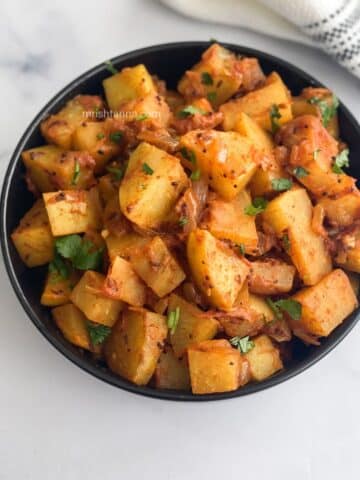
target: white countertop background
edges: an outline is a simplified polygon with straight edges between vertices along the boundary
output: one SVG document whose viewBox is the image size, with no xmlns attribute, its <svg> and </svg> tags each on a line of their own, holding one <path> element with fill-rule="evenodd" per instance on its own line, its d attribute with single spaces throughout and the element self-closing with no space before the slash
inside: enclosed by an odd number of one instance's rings
<svg viewBox="0 0 360 480">
<path fill-rule="evenodd" d="M 299 376 L 270 390 L 238 399 L 206 403 L 179 403 L 150 399 L 124 392 L 91 377 L 62 357 L 38 332 L 27 318 L 12 291 L 1 260 L 0 267 L 0 294 L 1 316 L 0 341 L 0 480 L 190 480 L 223 478 L 241 480 L 323 480 L 360 479 L 360 327 L 356 328 L 337 348 L 318 364 Z M 163 42 L 214 38 L 265 50 L 289 61 L 312 73 L 333 90 L 360 120 L 360 83 L 323 54 L 310 48 L 234 28 L 197 22 L 180 16 L 150 0 L 31 1 L 2 0 L 0 11 L 0 104 L 3 108 L 0 118 L 0 174 L 1 180 L 10 155 L 23 131 L 38 111 L 57 91 L 82 72 L 107 58 L 140 47 Z"/>
</svg>

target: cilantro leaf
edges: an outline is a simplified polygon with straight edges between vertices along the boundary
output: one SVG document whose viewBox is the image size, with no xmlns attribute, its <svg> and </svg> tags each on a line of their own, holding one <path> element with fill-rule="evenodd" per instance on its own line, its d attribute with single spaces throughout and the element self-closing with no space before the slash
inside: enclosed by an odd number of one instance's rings
<svg viewBox="0 0 360 480">
<path fill-rule="evenodd" d="M 285 251 L 287 252 L 289 251 L 291 246 L 289 237 L 287 233 L 285 233 L 282 238 L 282 243 Z"/>
<path fill-rule="evenodd" d="M 111 132 L 109 136 L 110 141 L 116 144 L 120 144 L 122 140 L 123 136 L 123 132 L 121 131 L 113 131 L 115 132 Z"/>
<path fill-rule="evenodd" d="M 123 177 L 125 172 L 124 173 L 124 168 L 120 168 L 108 166 L 106 169 L 109 173 L 111 173 L 114 178 L 116 181 L 120 181 Z"/>
<path fill-rule="evenodd" d="M 260 213 L 264 211 L 266 209 L 268 202 L 265 198 L 261 197 L 255 197 L 252 203 L 244 208 L 244 213 L 247 215 L 251 216 L 255 216 Z"/>
<path fill-rule="evenodd" d="M 275 104 L 274 103 L 271 107 L 269 112 L 271 124 L 271 129 L 273 134 L 277 132 L 280 127 L 278 120 L 281 118 L 281 114 L 279 108 L 279 106 Z"/>
<path fill-rule="evenodd" d="M 291 188 L 293 184 L 292 180 L 285 178 L 281 178 L 277 179 L 273 179 L 271 183 L 272 183 L 272 188 L 277 191 L 285 191 L 291 189 Z"/>
<path fill-rule="evenodd" d="M 191 163 L 196 164 L 196 158 L 195 153 L 191 150 L 187 149 L 186 147 L 182 147 L 180 150 L 180 152 L 184 159 L 185 159 L 191 162 Z"/>
<path fill-rule="evenodd" d="M 178 112 L 177 115 L 178 118 L 186 118 L 190 116 L 192 116 L 196 114 L 200 114 L 202 115 L 206 113 L 205 111 L 195 106 L 191 105 L 189 105 Z"/>
<path fill-rule="evenodd" d="M 182 217 L 178 220 L 180 221 L 178 222 L 180 227 L 183 227 L 188 224 L 188 220 L 189 221 L 187 217 Z"/>
<path fill-rule="evenodd" d="M 79 160 L 75 160 L 74 169 L 74 171 L 71 183 L 72 185 L 76 185 L 78 181 L 80 173 L 80 165 L 78 161 Z"/>
<path fill-rule="evenodd" d="M 302 178 L 310 174 L 309 173 L 305 168 L 304 168 L 300 166 L 299 167 L 295 167 L 293 170 L 293 174 L 298 178 Z"/>
<path fill-rule="evenodd" d="M 143 172 L 147 174 L 147 175 L 151 175 L 155 172 L 154 171 L 147 163 L 143 163 L 142 168 Z"/>
<path fill-rule="evenodd" d="M 104 62 L 108 71 L 113 74 L 117 74 L 118 72 L 118 71 L 114 66 L 110 60 L 105 62 Z"/>
<path fill-rule="evenodd" d="M 273 311 L 277 319 L 283 319 L 283 313 L 281 312 L 285 312 L 294 320 L 300 320 L 302 313 L 302 307 L 301 303 L 295 300 L 290 298 L 286 299 L 281 299 L 277 301 L 273 301 L 268 297 L 266 300 L 268 304 Z"/>
<path fill-rule="evenodd" d="M 201 171 L 198 169 L 194 171 L 193 171 L 190 176 L 190 179 L 194 181 L 198 181 L 200 179 L 201 175 Z"/>
<path fill-rule="evenodd" d="M 217 101 L 216 100 L 217 96 L 217 92 L 215 91 L 211 91 L 213 92 L 208 92 L 207 95 L 207 99 L 211 102 Z"/>
<path fill-rule="evenodd" d="M 57 238 L 55 242 L 55 246 L 56 250 L 62 257 L 67 259 L 71 259 L 76 256 L 77 253 L 81 247 L 82 239 L 79 235 L 73 234 L 74 235 L 69 235 Z"/>
<path fill-rule="evenodd" d="M 149 115 L 145 113 L 141 113 L 143 114 L 139 114 L 135 119 L 137 121 L 143 121 L 149 118 Z"/>
<path fill-rule="evenodd" d="M 108 337 L 111 332 L 111 328 L 105 325 L 99 324 L 95 324 L 91 322 L 88 321 L 87 326 L 92 345 L 97 345 L 103 343 L 107 337 Z"/>
<path fill-rule="evenodd" d="M 320 111 L 321 116 L 324 127 L 327 127 L 330 121 L 335 115 L 337 111 L 339 104 L 337 97 L 333 95 L 330 105 L 327 100 L 314 96 L 309 99 L 307 102 L 313 105 L 317 105 Z"/>
<path fill-rule="evenodd" d="M 202 72 L 201 77 L 201 83 L 205 85 L 213 85 L 213 79 L 211 75 L 207 72 Z"/>
<path fill-rule="evenodd" d="M 54 280 L 55 281 L 59 279 L 67 279 L 69 276 L 69 269 L 67 265 L 60 255 L 55 251 L 54 257 L 53 259 L 49 264 L 48 269 L 49 273 L 55 277 Z"/>
<path fill-rule="evenodd" d="M 75 234 L 57 238 L 55 242 L 55 248 L 58 255 L 71 261 L 72 265 L 76 268 L 81 270 L 85 270 L 89 269 L 96 270 L 101 266 L 103 255 L 103 249 L 96 249 L 94 244 L 91 241 L 82 239 L 79 235 Z"/>
<path fill-rule="evenodd" d="M 349 160 L 348 156 L 349 154 L 349 149 L 345 149 L 337 155 L 334 161 L 334 163 L 332 167 L 332 171 L 335 173 L 340 174 L 344 174 L 343 167 L 349 167 Z"/>
<path fill-rule="evenodd" d="M 245 245 L 242 243 L 238 244 L 237 246 L 241 255 L 245 255 L 246 249 L 245 250 Z"/>
<path fill-rule="evenodd" d="M 232 345 L 237 348 L 238 348 L 241 353 L 246 353 L 253 349 L 255 347 L 255 343 L 251 340 L 249 336 L 242 337 L 236 336 L 234 337 L 233 337 L 229 340 L 231 344 Z"/>
<path fill-rule="evenodd" d="M 100 140 L 104 138 L 105 136 L 106 135 L 102 132 L 99 132 L 96 136 L 97 139 Z"/>
<path fill-rule="evenodd" d="M 177 328 L 178 323 L 180 318 L 180 307 L 176 307 L 176 309 L 172 311 L 168 312 L 167 321 L 168 328 L 170 329 L 170 333 L 173 335 L 175 332 Z"/>
</svg>

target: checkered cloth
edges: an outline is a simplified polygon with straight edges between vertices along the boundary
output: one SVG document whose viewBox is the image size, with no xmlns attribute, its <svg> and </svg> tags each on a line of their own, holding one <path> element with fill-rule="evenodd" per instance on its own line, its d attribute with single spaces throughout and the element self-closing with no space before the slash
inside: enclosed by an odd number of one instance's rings
<svg viewBox="0 0 360 480">
<path fill-rule="evenodd" d="M 339 63 L 360 79 L 360 0 L 160 0 L 165 4 L 182 13 L 202 20 L 241 26 L 270 35 L 297 41 L 320 48 L 329 54 Z"/>
</svg>

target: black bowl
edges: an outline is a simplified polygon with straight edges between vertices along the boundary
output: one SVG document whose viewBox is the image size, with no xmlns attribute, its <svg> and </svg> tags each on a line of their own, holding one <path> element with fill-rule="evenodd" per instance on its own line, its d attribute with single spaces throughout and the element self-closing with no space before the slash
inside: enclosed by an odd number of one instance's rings
<svg viewBox="0 0 360 480">
<path fill-rule="evenodd" d="M 41 136 L 39 126 L 43 118 L 58 111 L 69 99 L 80 93 L 97 94 L 102 91 L 102 80 L 110 75 L 105 65 L 101 64 L 80 76 L 60 92 L 45 106 L 28 127 L 18 144 L 9 164 L 4 181 L 1 198 L 1 244 L 6 267 L 11 283 L 20 302 L 34 324 L 56 349 L 75 364 L 96 377 L 110 384 L 135 393 L 158 398 L 174 400 L 216 400 L 236 397 L 259 391 L 278 384 L 300 373 L 322 358 L 331 350 L 347 335 L 357 322 L 359 310 L 355 311 L 327 338 L 323 339 L 320 347 L 307 347 L 295 340 L 293 360 L 287 366 L 285 370 L 260 383 L 253 383 L 233 392 L 195 396 L 188 392 L 157 390 L 150 387 L 139 387 L 115 375 L 103 365 L 98 363 L 88 355 L 66 341 L 57 329 L 52 320 L 48 309 L 41 306 L 39 302 L 45 270 L 44 268 L 27 269 L 21 261 L 10 239 L 10 234 L 26 211 L 32 206 L 33 198 L 27 189 L 24 180 L 24 169 L 20 157 L 22 151 L 43 144 L 44 140 Z M 183 72 L 197 62 L 203 51 L 209 46 L 209 42 L 184 42 L 159 45 L 137 50 L 112 59 L 112 63 L 119 69 L 141 63 L 145 64 L 151 72 L 166 80 L 167 85 L 174 88 Z M 274 56 L 252 49 L 227 43 L 226 47 L 239 54 L 258 57 L 266 74 L 276 69 L 294 94 L 298 94 L 305 86 L 322 86 L 320 82 L 296 67 Z M 360 166 L 354 161 L 360 157 L 360 127 L 349 111 L 341 104 L 339 111 L 341 138 L 350 146 L 351 173 L 355 178 L 360 178 Z"/>
</svg>

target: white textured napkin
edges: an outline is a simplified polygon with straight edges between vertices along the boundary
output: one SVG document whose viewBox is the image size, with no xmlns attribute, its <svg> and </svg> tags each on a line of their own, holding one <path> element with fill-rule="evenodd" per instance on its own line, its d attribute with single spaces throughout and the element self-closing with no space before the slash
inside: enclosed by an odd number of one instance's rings
<svg viewBox="0 0 360 480">
<path fill-rule="evenodd" d="M 360 78 L 360 0 L 160 0 L 165 4 L 184 14 L 203 20 L 240 26 L 267 34 L 300 42 L 320 48 L 329 54 L 338 62 L 355 75 Z"/>
</svg>

